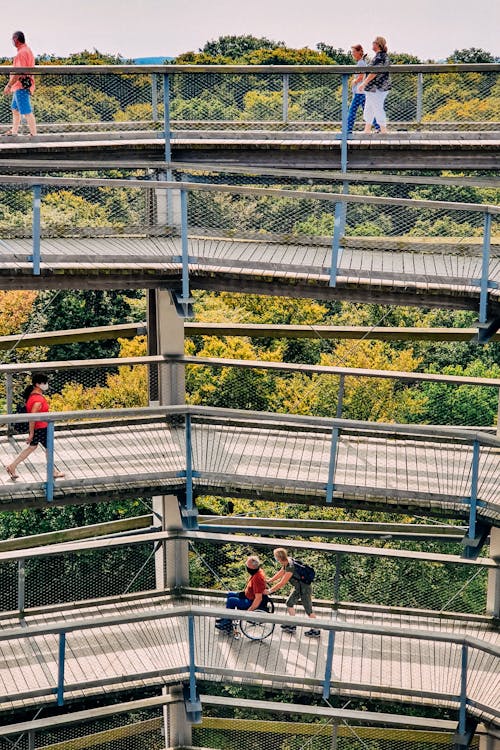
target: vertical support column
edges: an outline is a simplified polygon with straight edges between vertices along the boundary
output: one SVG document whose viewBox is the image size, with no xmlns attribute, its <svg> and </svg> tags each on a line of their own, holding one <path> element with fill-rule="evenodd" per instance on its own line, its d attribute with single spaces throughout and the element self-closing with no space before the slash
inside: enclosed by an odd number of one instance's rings
<svg viewBox="0 0 500 750">
<path fill-rule="evenodd" d="M 49 420 L 47 428 L 47 470 L 46 493 L 46 498 L 47 502 L 52 502 L 54 497 L 54 441 L 55 423 Z"/>
<path fill-rule="evenodd" d="M 186 510 L 191 513 L 193 509 L 193 488 L 192 449 L 192 441 L 191 418 L 190 414 L 186 414 L 185 419 L 185 441 L 186 463 Z"/>
<path fill-rule="evenodd" d="M 500 616 L 500 566 L 498 563 L 496 568 L 489 569 L 488 575 L 487 594 L 487 603 L 486 608 L 487 614 L 499 618 Z M 500 558 L 500 527 L 492 527 L 490 531 L 490 557 L 496 560 Z"/>
<path fill-rule="evenodd" d="M 416 121 L 418 125 L 422 122 L 423 110 L 423 73 L 417 73 L 417 81 L 416 104 Z"/>
<path fill-rule="evenodd" d="M 341 129 L 341 170 L 344 175 L 347 171 L 348 157 L 348 96 L 349 74 L 342 74 L 342 90 Z"/>
<path fill-rule="evenodd" d="M 66 632 L 59 633 L 58 665 L 58 673 L 57 696 L 57 705 L 60 706 L 64 705 L 64 683 L 65 661 Z"/>
<path fill-rule="evenodd" d="M 490 258 L 491 230 L 491 214 L 485 212 L 484 219 L 483 246 L 482 257 L 482 268 L 480 286 L 480 300 L 479 321 L 480 325 L 486 323 L 488 312 L 488 281 Z"/>
<path fill-rule="evenodd" d="M 288 124 L 289 102 L 289 74 L 285 73 L 282 77 L 283 90 L 282 97 L 282 120 L 283 124 Z"/>
<path fill-rule="evenodd" d="M 171 163 L 171 134 L 170 111 L 170 78 L 169 74 L 163 74 L 163 88 L 164 110 L 164 126 L 165 148 L 164 153 L 166 162 Z"/>
<path fill-rule="evenodd" d="M 18 559 L 18 594 L 17 601 L 19 617 L 22 619 L 24 618 L 25 604 L 25 583 L 26 579 L 25 572 L 25 558 Z"/>
<path fill-rule="evenodd" d="M 13 377 L 12 373 L 6 373 L 6 408 L 7 414 L 12 414 L 14 409 L 13 398 Z M 7 425 L 7 434 L 10 438 L 14 433 L 14 425 L 11 423 Z"/>
<path fill-rule="evenodd" d="M 36 745 L 35 744 L 35 731 L 33 730 L 28 730 L 28 750 L 35 750 Z"/>
<path fill-rule="evenodd" d="M 174 686 L 166 689 L 174 699 L 164 707 L 165 744 L 165 748 L 190 747 L 192 744 L 192 732 L 191 725 L 186 719 L 184 697 L 181 686 Z"/>
<path fill-rule="evenodd" d="M 151 73 L 151 89 L 152 97 L 151 95 L 152 109 L 152 119 L 153 123 L 158 122 L 158 91 L 157 87 L 158 77 L 156 73 Z"/>
<path fill-rule="evenodd" d="M 184 323 L 182 318 L 178 315 L 170 292 L 159 289 L 148 292 L 148 355 L 161 354 L 176 357 L 182 357 L 184 352 Z M 172 589 L 187 585 L 189 581 L 188 554 L 188 543 L 184 541 L 165 541 L 155 556 L 156 586 L 160 589 Z M 150 384 L 150 403 L 165 405 L 185 404 L 185 382 L 183 365 L 171 361 L 159 366 L 156 381 Z M 153 497 L 153 511 L 163 530 L 182 530 L 183 526 L 177 497 L 173 495 Z"/>
<path fill-rule="evenodd" d="M 33 275 L 40 275 L 41 251 L 41 186 L 36 184 L 33 188 L 33 208 L 32 231 L 33 253 L 32 252 Z"/>
<path fill-rule="evenodd" d="M 331 630 L 328 633 L 328 640 L 324 679 L 322 696 L 324 700 L 328 700 L 330 693 L 330 687 L 332 672 L 334 650 L 335 638 L 335 631 Z"/>
</svg>

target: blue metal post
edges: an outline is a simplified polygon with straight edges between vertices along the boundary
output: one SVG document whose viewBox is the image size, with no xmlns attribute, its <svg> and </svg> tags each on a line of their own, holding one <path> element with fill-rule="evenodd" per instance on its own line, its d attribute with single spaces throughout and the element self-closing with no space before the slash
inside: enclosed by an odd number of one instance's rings
<svg viewBox="0 0 500 750">
<path fill-rule="evenodd" d="M 196 680 L 195 673 L 196 669 L 195 664 L 195 653 L 194 630 L 194 616 L 190 615 L 188 619 L 189 655 L 189 697 L 192 704 L 196 704 L 197 698 Z"/>
<path fill-rule="evenodd" d="M 182 300 L 185 312 L 187 315 L 187 308 L 189 300 L 189 256 L 188 252 L 189 248 L 188 241 L 188 226 L 187 203 L 187 199 L 188 195 L 186 190 L 181 189 L 180 193 L 181 205 L 181 238 L 182 260 Z"/>
<path fill-rule="evenodd" d="M 342 120 L 341 131 L 341 170 L 344 174 L 347 172 L 348 136 L 348 94 L 349 74 L 342 74 L 342 105 L 341 116 Z"/>
<path fill-rule="evenodd" d="M 339 435 L 339 428 L 335 426 L 332 430 L 332 434 L 328 475 L 328 480 L 326 490 L 326 503 L 331 505 L 333 498 L 333 494 L 335 486 L 334 482 L 337 457 L 337 450 Z"/>
<path fill-rule="evenodd" d="M 171 134 L 170 111 L 170 78 L 169 74 L 163 74 L 163 88 L 164 110 L 164 126 L 165 148 L 164 155 L 165 153 L 165 162 L 171 162 Z"/>
<path fill-rule="evenodd" d="M 335 638 L 335 631 L 330 630 L 328 634 L 328 641 L 326 658 L 324 682 L 323 685 L 323 694 L 322 696 L 324 700 L 328 700 L 330 693 L 330 686 L 332 673 L 333 661 Z"/>
<path fill-rule="evenodd" d="M 32 253 L 33 275 L 40 275 L 41 251 L 41 240 L 40 236 L 41 232 L 41 186 L 35 185 L 33 188 L 33 209 L 32 232 L 33 251 Z"/>
<path fill-rule="evenodd" d="M 343 403 L 345 383 L 345 376 L 340 374 L 339 381 L 339 387 L 337 404 L 336 411 L 336 418 L 340 419 L 342 416 Z"/>
<path fill-rule="evenodd" d="M 20 617 L 24 618 L 25 600 L 25 584 L 26 580 L 25 569 L 25 559 L 21 558 L 18 562 L 18 610 Z"/>
<path fill-rule="evenodd" d="M 469 522 L 468 539 L 474 539 L 476 534 L 477 499 L 478 489 L 479 466 L 480 452 L 480 445 L 478 440 L 474 440 L 473 447 L 473 452 L 471 472 L 471 486 L 470 499 Z"/>
<path fill-rule="evenodd" d="M 53 421 L 49 421 L 47 429 L 47 471 L 46 494 L 46 500 L 49 502 L 53 501 L 54 493 L 54 439 L 55 425 Z"/>
<path fill-rule="evenodd" d="M 467 707 L 467 674 L 468 652 L 468 648 L 467 644 L 462 644 L 461 661 L 461 679 L 460 698 L 459 715 L 458 734 L 464 736 L 466 731 L 466 723 L 467 715 L 466 711 Z"/>
<path fill-rule="evenodd" d="M 342 203 L 338 201 L 335 205 L 334 222 L 334 228 L 332 242 L 332 255 L 329 285 L 331 287 L 336 287 L 340 250 L 340 243 L 342 232 Z"/>
<path fill-rule="evenodd" d="M 484 324 L 487 320 L 488 306 L 488 291 L 489 281 L 488 277 L 489 273 L 491 234 L 491 214 L 485 212 L 484 221 L 483 243 L 482 262 L 482 269 L 480 287 L 480 299 L 479 322 Z"/>
<path fill-rule="evenodd" d="M 65 660 L 66 632 L 61 632 L 59 636 L 59 644 L 58 667 L 57 701 L 57 705 L 60 706 L 64 705 L 64 682 Z"/>
<path fill-rule="evenodd" d="M 193 481 L 192 458 L 192 439 L 191 418 L 190 414 L 186 414 L 185 419 L 185 436 L 186 458 L 186 508 L 189 512 L 193 510 Z"/>
</svg>

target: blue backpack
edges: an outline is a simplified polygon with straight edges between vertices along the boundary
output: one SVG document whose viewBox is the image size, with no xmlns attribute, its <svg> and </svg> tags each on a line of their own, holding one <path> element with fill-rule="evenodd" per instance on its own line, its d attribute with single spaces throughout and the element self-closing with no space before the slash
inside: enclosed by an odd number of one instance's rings
<svg viewBox="0 0 500 750">
<path fill-rule="evenodd" d="M 294 573 L 292 577 L 301 582 L 305 584 L 310 584 L 314 581 L 315 577 L 315 571 L 313 567 L 296 559 L 292 558 L 294 566 Z"/>
</svg>

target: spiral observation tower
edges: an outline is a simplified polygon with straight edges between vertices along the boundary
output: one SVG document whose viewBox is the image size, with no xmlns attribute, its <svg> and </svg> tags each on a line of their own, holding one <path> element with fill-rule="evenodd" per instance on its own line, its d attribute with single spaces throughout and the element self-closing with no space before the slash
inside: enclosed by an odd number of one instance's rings
<svg viewBox="0 0 500 750">
<path fill-rule="evenodd" d="M 461 339 L 494 348 L 500 327 L 498 64 L 392 66 L 396 95 L 389 100 L 391 134 L 371 137 L 347 131 L 347 90 L 352 68 L 236 66 L 39 66 L 40 128 L 37 138 L 0 138 L 0 289 L 45 291 L 47 308 L 66 290 L 102 293 L 120 289 L 146 300 L 146 322 L 34 333 L 2 339 L 0 442 L 3 464 L 10 463 L 25 439 L 18 425 L 33 418 L 15 411 L 29 371 L 49 374 L 53 408 L 47 416 L 47 457 L 36 451 L 19 469 L 19 479 L 0 483 L 0 505 L 6 529 L 17 529 L 22 513 L 41 522 L 30 534 L 8 533 L 0 543 L 0 749 L 148 748 L 155 749 L 373 750 L 500 749 L 500 407 L 496 424 L 429 424 L 427 420 L 403 420 L 394 392 L 412 404 L 433 390 L 449 399 L 498 401 L 500 378 L 395 367 L 349 367 L 345 360 L 312 364 L 299 356 L 252 359 L 235 345 L 231 358 L 195 345 L 205 335 L 227 340 L 350 340 L 398 340 L 402 353 L 412 341 Z M 243 585 L 245 556 L 258 554 L 269 574 L 277 545 L 314 565 L 315 640 L 303 636 L 311 622 L 298 611 L 295 634 L 287 632 L 286 596 L 275 595 L 273 612 L 238 612 L 236 637 L 215 630 L 215 620 L 225 616 L 225 590 Z M 317 300 L 331 308 L 340 301 L 381 306 L 379 325 L 327 327 L 222 319 L 213 302 L 213 322 L 192 320 L 197 301 L 209 292 L 266 295 L 270 309 L 285 299 Z M 388 327 L 391 306 L 462 312 L 474 324 L 466 329 Z M 146 348 L 94 359 L 53 356 L 51 346 L 138 337 Z M 352 393 L 379 404 L 365 419 L 353 419 Z M 74 93 L 78 114 L 71 122 L 58 103 L 63 89 Z M 458 111 L 446 105 L 447 94 L 458 86 L 469 105 Z M 58 511 L 69 523 L 49 532 L 43 519 Z M 311 408 L 319 388 L 328 406 Z M 95 523 L 89 508 L 103 511 Z M 53 480 L 55 464 L 65 477 Z"/>
</svg>

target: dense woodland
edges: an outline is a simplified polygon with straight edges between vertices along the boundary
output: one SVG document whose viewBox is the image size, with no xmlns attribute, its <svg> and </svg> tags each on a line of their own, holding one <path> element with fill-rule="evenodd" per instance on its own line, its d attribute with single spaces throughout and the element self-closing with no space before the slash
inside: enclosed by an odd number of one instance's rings
<svg viewBox="0 0 500 750">
<path fill-rule="evenodd" d="M 192 355 L 492 377 L 500 378 L 500 345 L 355 341 L 261 339 L 201 337 L 186 339 L 186 353 Z M 475 326 L 475 313 L 278 298 L 271 299 L 254 295 L 196 293 L 195 319 L 200 321 L 314 325 Z M 493 426 L 497 417 L 498 391 L 488 387 L 404 384 L 391 380 L 347 378 L 343 414 L 347 418 L 391 422 Z M 323 416 L 335 416 L 339 380 L 328 375 L 280 374 L 230 368 L 191 367 L 187 369 L 187 400 L 194 404 Z M 439 608 L 448 591 L 463 589 L 450 608 L 475 613 L 484 606 L 484 575 L 469 582 L 470 573 L 458 568 L 352 557 L 342 560 L 340 600 Z M 0 291 L 0 336 L 145 320 L 145 298 L 142 293 L 104 292 Z M 290 237 L 329 237 L 333 229 L 332 205 L 309 201 L 305 187 L 303 199 L 234 200 L 227 195 L 191 195 L 189 208 L 191 225 L 245 233 L 259 232 Z M 88 80 L 42 79 L 35 99 L 39 121 L 47 122 L 70 118 L 75 121 L 151 119 L 149 77 L 131 76 L 110 87 L 109 77 L 91 88 Z M 66 234 L 93 226 L 124 231 L 144 224 L 145 206 L 143 194 L 122 189 L 99 188 L 80 190 L 46 189 L 42 200 L 43 230 Z M 26 575 L 34 590 L 42 580 L 50 601 L 118 593 L 127 588 L 131 568 L 140 568 L 151 552 L 146 550 L 105 552 L 56 561 L 48 577 L 46 563 L 33 563 Z M 171 116 L 182 119 L 253 119 L 279 112 L 281 92 L 269 90 L 268 82 L 251 78 L 219 84 L 216 96 L 176 81 Z M 146 405 L 148 400 L 146 367 L 120 367 L 109 373 L 87 371 L 81 378 L 55 373 L 52 378 L 51 409 L 64 410 Z M 473 214 L 456 217 L 413 210 L 402 217 L 395 212 L 358 204 L 348 213 L 345 236 L 446 237 L 481 240 L 482 227 Z M 195 53 L 182 54 L 175 63 L 334 64 L 351 63 L 348 53 L 321 43 L 314 49 L 291 50 L 284 43 L 250 37 L 222 37 Z M 135 497 L 126 501 L 0 514 L 0 540 L 150 512 L 150 501 Z M 425 91 L 425 110 L 429 119 L 451 118 L 480 109 L 483 119 L 498 117 L 500 92 L 498 80 L 467 74 L 467 87 L 461 90 L 456 77 L 437 76 Z M 202 512 L 368 520 L 394 520 L 391 516 L 329 508 L 320 509 L 207 497 L 198 500 Z M 32 350 L 15 349 L 3 354 L 3 362 L 22 362 L 139 355 L 147 353 L 144 336 L 130 341 L 84 343 Z M 203 588 L 242 585 L 241 549 L 198 545 L 191 555 L 192 583 Z M 480 203 L 498 203 L 499 191 L 485 188 L 408 185 L 402 182 L 393 188 L 367 184 L 353 188 L 352 193 Z M 333 94 L 320 86 L 306 87 L 299 75 L 291 88 L 291 116 L 339 119 L 340 89 Z M 31 196 L 29 191 L 0 188 L 0 233 L 6 237 L 29 233 Z M 310 559 L 319 572 L 315 595 L 331 600 L 336 561 L 313 553 Z M 85 52 L 63 59 L 42 55 L 43 64 L 120 63 L 122 58 Z M 453 52 L 450 61 L 494 61 L 492 54 L 474 49 Z M 6 571 L 0 595 L 5 607 L 10 606 L 10 587 L 16 570 Z M 397 98 L 409 112 L 415 103 L 401 79 Z M 153 586 L 151 565 L 135 583 L 134 591 Z M 429 542 L 412 548 L 457 552 Z M 420 62 L 410 55 L 392 54 L 393 62 Z M 0 101 L 0 121 L 8 116 L 8 102 Z M 15 384 L 18 397 L 26 380 L 19 377 Z M 4 384 L 0 382 L 0 401 L 5 409 Z M 395 546 L 390 541 L 380 541 L 379 546 Z M 270 571 L 273 558 L 265 557 Z M 214 568 L 221 579 L 214 581 Z"/>
</svg>

